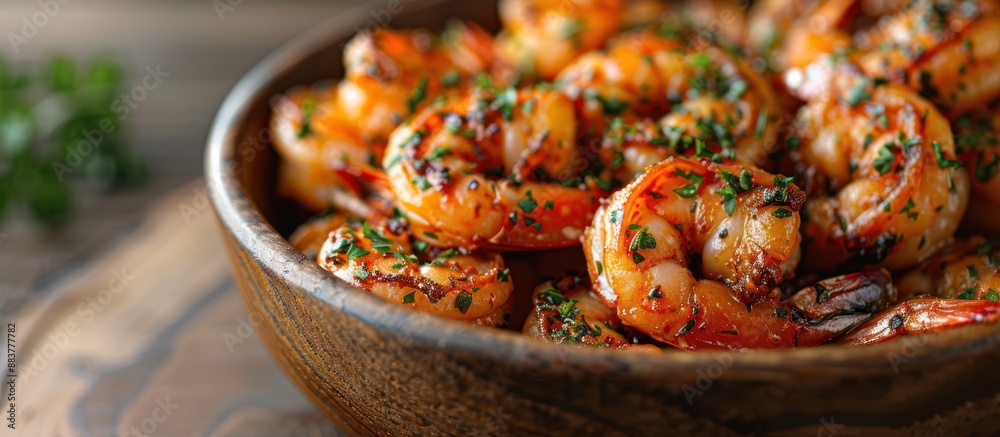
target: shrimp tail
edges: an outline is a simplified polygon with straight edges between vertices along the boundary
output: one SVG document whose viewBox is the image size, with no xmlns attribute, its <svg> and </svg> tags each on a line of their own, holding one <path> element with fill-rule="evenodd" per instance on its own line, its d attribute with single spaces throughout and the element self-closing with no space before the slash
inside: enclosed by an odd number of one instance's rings
<svg viewBox="0 0 1000 437">
<path fill-rule="evenodd" d="M 979 323 L 996 323 L 1000 318 L 1000 302 L 984 300 L 947 299 L 933 298 L 918 298 L 901 303 L 881 313 L 837 340 L 838 344 L 863 345 L 876 344 L 904 336 L 938 332 L 951 328 Z"/>
<path fill-rule="evenodd" d="M 884 269 L 880 270 L 854 273 L 826 279 L 799 291 L 785 302 L 789 307 L 789 318 L 808 327 L 799 334 L 798 344 L 821 344 L 867 321 L 875 314 L 895 301 L 896 293 L 890 273 Z"/>
</svg>

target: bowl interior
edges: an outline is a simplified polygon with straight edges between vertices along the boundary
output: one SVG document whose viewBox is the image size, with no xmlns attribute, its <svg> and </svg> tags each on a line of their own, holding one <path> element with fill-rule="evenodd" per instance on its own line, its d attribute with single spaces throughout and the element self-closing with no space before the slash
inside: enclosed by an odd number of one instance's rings
<svg viewBox="0 0 1000 437">
<path fill-rule="evenodd" d="M 206 170 L 210 194 L 223 225 L 247 251 L 259 254 L 265 268 L 282 273 L 302 290 L 372 326 L 390 332 L 406 332 L 414 340 L 432 344 L 448 344 L 449 349 L 485 355 L 528 366 L 540 363 L 569 363 L 599 374 L 653 375 L 668 371 L 691 371 L 732 358 L 729 369 L 744 370 L 761 379 L 789 379 L 807 374 L 817 378 L 850 375 L 894 373 L 891 357 L 904 354 L 911 369 L 931 368 L 943 362 L 978 355 L 1000 346 L 1000 326 L 973 326 L 923 338 L 918 348 L 903 340 L 870 347 L 825 346 L 810 349 L 762 351 L 734 354 L 728 351 L 709 351 L 694 353 L 671 352 L 654 356 L 621 353 L 593 348 L 570 348 L 531 341 L 512 331 L 481 329 L 419 313 L 388 303 L 340 282 L 298 253 L 283 239 L 309 215 L 302 208 L 275 193 L 277 158 L 269 141 L 267 128 L 272 97 L 291 88 L 339 78 L 342 74 L 341 52 L 344 44 L 356 31 L 378 24 L 379 11 L 364 7 L 345 12 L 293 41 L 259 64 L 240 82 L 223 105 L 210 136 L 207 152 Z M 402 2 L 403 10 L 389 19 L 389 27 L 442 29 L 452 16 L 471 20 L 492 31 L 499 28 L 495 2 L 434 1 Z"/>
</svg>

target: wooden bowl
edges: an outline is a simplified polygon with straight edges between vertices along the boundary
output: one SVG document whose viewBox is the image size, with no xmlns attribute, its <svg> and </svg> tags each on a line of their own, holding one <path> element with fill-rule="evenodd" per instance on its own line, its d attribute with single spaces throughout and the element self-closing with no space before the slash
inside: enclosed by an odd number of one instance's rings
<svg viewBox="0 0 1000 437">
<path fill-rule="evenodd" d="M 496 29 L 495 5 L 454 0 L 391 2 L 404 8 L 395 15 L 365 8 L 345 12 L 277 51 L 255 68 L 237 85 L 220 110 L 208 143 L 206 169 L 208 185 L 242 297 L 270 351 L 287 375 L 338 425 L 352 434 L 527 434 L 666 433 L 712 435 L 754 433 L 849 435 L 862 432 L 947 434 L 1000 433 L 1000 326 L 976 326 L 936 336 L 913 337 L 873 347 L 828 346 L 809 349 L 739 353 L 731 352 L 667 353 L 655 356 L 545 344 L 528 340 L 515 332 L 477 328 L 409 310 L 342 283 L 292 248 L 284 238 L 303 217 L 299 209 L 275 194 L 276 157 L 268 141 L 267 126 L 271 97 L 292 87 L 341 76 L 341 45 L 357 31 L 389 16 L 393 27 L 441 28 L 449 17 L 469 18 Z"/>
</svg>

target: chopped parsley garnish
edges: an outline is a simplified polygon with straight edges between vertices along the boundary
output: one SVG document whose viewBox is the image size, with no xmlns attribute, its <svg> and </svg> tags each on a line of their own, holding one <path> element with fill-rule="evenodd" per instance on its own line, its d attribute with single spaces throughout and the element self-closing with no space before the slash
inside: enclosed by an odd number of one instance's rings
<svg viewBox="0 0 1000 437">
<path fill-rule="evenodd" d="M 892 150 L 892 143 L 886 143 L 879 151 L 877 156 L 872 163 L 874 167 L 879 173 L 880 175 L 884 175 L 890 171 L 895 163 L 896 157 Z"/>
<path fill-rule="evenodd" d="M 681 187 L 677 188 L 672 191 L 683 198 L 692 198 L 696 196 L 698 189 L 699 189 L 704 178 L 693 171 L 689 172 L 685 172 L 682 170 L 678 169 L 674 172 L 678 176 L 686 179 L 692 182 Z"/>
<path fill-rule="evenodd" d="M 858 106 L 862 102 L 868 101 L 872 98 L 870 94 L 866 89 L 866 84 L 862 82 L 850 89 L 847 96 L 841 99 L 846 103 L 853 108 Z"/>
<path fill-rule="evenodd" d="M 305 99 L 302 104 L 302 124 L 297 135 L 298 138 L 303 138 L 311 134 L 311 120 L 315 107 L 315 101 L 311 99 Z"/>
<path fill-rule="evenodd" d="M 986 300 L 993 301 L 995 302 L 1000 301 L 1000 294 L 995 290 L 991 288 L 990 288 L 988 292 L 985 297 Z"/>
<path fill-rule="evenodd" d="M 448 87 L 452 87 L 458 84 L 460 77 L 460 73 L 456 70 L 452 69 L 444 73 L 441 77 L 441 81 L 443 86 Z"/>
<path fill-rule="evenodd" d="M 371 241 L 372 248 L 379 253 L 384 253 L 391 252 L 395 246 L 395 243 L 382 235 L 378 230 L 372 230 L 366 221 L 363 225 L 363 235 Z"/>
<path fill-rule="evenodd" d="M 932 145 L 935 155 L 937 162 L 940 168 L 944 169 L 951 168 L 961 168 L 962 164 L 958 161 L 950 159 L 945 158 L 941 150 L 941 145 L 937 141 L 933 141 Z"/>
<path fill-rule="evenodd" d="M 370 251 L 355 245 L 352 243 L 347 252 L 347 259 L 351 260 L 366 256 L 366 255 L 370 254 Z"/>
<path fill-rule="evenodd" d="M 367 279 L 370 275 L 370 271 L 364 266 L 361 266 L 356 269 L 355 273 L 355 277 L 359 279 L 359 280 L 363 280 Z"/>
<path fill-rule="evenodd" d="M 473 297 L 469 292 L 463 290 L 458 293 L 455 299 L 455 306 L 463 315 L 467 312 L 470 307 L 472 303 Z"/>
<path fill-rule="evenodd" d="M 415 291 L 404 296 L 402 301 L 404 304 L 411 303 L 415 302 Z"/>
<path fill-rule="evenodd" d="M 527 189 L 526 193 L 526 197 L 518 201 L 518 205 L 523 212 L 527 213 L 531 213 L 536 209 L 538 205 L 536 200 L 532 196 L 532 191 Z"/>
<path fill-rule="evenodd" d="M 414 113 L 418 104 L 426 98 L 427 87 L 429 78 L 426 76 L 422 76 L 419 81 L 415 89 L 411 93 L 407 100 L 407 107 L 410 114 Z"/>
<path fill-rule="evenodd" d="M 779 208 L 775 210 L 772 214 L 773 216 L 777 218 L 782 219 L 792 216 L 793 214 L 794 213 L 789 210 L 784 208 L 779 207 Z"/>
</svg>

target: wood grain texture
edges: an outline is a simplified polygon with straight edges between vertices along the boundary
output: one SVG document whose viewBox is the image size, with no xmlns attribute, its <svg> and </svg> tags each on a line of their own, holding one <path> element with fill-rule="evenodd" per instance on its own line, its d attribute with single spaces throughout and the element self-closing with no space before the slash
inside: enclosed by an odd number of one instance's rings
<svg viewBox="0 0 1000 437">
<path fill-rule="evenodd" d="M 199 192 L 200 182 L 162 200 L 145 223 L 126 242 L 51 287 L 48 300 L 32 305 L 14 318 L 19 335 L 18 360 L 18 429 L 15 435 L 31 436 L 114 435 L 337 435 L 337 429 L 321 415 L 284 378 L 267 355 L 257 333 L 257 319 L 248 316 L 236 294 L 212 215 L 205 205 L 185 216 L 178 212 L 178 205 L 192 204 L 191 191 Z"/>
<path fill-rule="evenodd" d="M 793 435 L 932 434 L 1000 433 L 1000 391 L 1000 326 L 980 326 L 870 347 L 830 346 L 798 350 L 759 351 L 751 353 L 711 352 L 640 355 L 535 343 L 513 332 L 478 328 L 421 313 L 378 299 L 335 279 L 290 247 L 278 231 L 288 232 L 297 220 L 290 206 L 274 195 L 275 156 L 266 143 L 250 141 L 265 129 L 269 115 L 267 99 L 284 89 L 338 74 L 340 41 L 350 36 L 353 23 L 366 19 L 365 11 L 354 11 L 311 32 L 254 70 L 237 88 L 222 109 L 210 140 L 207 165 L 209 190 L 221 222 L 237 283 L 251 315 L 261 318 L 260 333 L 283 370 L 317 406 L 348 432 L 369 435 L 474 434 L 493 435 L 653 434 L 720 435 L 769 433 Z M 423 2 L 424 9 L 407 14 L 405 25 L 437 28 L 448 15 L 490 20 L 482 10 L 462 1 Z"/>
</svg>

